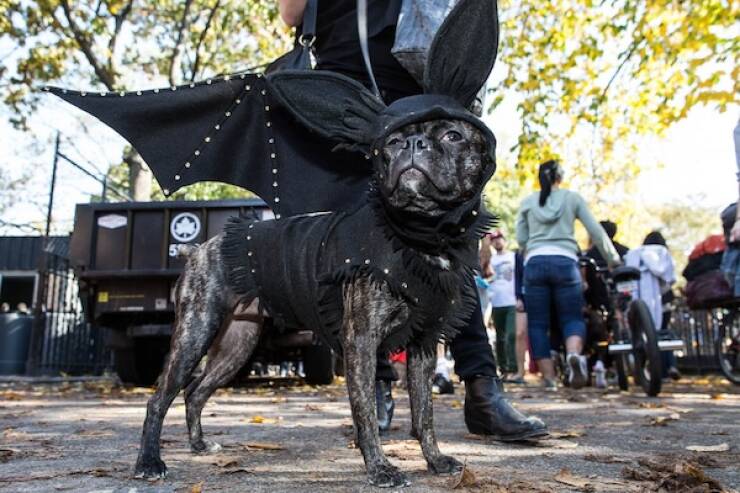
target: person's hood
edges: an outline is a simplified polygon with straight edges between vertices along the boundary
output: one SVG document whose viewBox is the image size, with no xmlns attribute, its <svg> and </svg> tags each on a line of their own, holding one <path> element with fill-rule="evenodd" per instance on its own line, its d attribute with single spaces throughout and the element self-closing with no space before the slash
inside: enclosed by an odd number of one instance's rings
<svg viewBox="0 0 740 493">
<path fill-rule="evenodd" d="M 539 206 L 539 192 L 533 195 L 533 203 L 530 212 L 539 222 L 548 224 L 557 222 L 564 213 L 567 194 L 560 190 L 553 190 L 547 199 L 544 206 Z"/>
</svg>

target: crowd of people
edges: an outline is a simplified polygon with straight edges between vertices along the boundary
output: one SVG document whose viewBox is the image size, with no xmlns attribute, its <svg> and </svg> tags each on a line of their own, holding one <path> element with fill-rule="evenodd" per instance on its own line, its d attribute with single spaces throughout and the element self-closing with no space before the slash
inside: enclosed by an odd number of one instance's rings
<svg viewBox="0 0 740 493">
<path fill-rule="evenodd" d="M 639 296 L 648 306 L 656 328 L 661 333 L 668 334 L 670 323 L 670 303 L 673 299 L 672 285 L 676 281 L 675 266 L 664 237 L 659 231 L 652 231 L 645 238 L 643 244 L 631 249 L 614 240 L 618 226 L 610 221 L 597 222 L 583 198 L 577 192 L 560 187 L 565 173 L 559 163 L 550 160 L 539 167 L 540 190 L 525 198 L 518 211 L 516 225 L 517 250 L 508 249 L 507 233 L 500 229 L 488 233 L 481 242 L 481 277 L 478 281 L 483 311 L 495 334 L 493 343 L 500 372 L 508 383 L 525 384 L 526 354 L 530 357 L 530 369 L 541 374 L 543 386 L 548 389 L 557 389 L 559 384 L 554 355 L 558 355 L 562 344 L 565 355 L 565 382 L 572 388 L 579 389 L 589 382 L 590 366 L 594 385 L 603 388 L 607 386 L 606 371 L 609 357 L 603 349 L 591 355 L 584 354 L 588 338 L 607 341 L 608 335 L 595 324 L 587 324 L 589 309 L 608 306 L 609 300 L 605 283 L 598 277 L 587 278 L 584 269 L 580 268 L 580 257 L 590 258 L 599 268 L 612 268 L 622 264 L 640 269 Z M 590 248 L 583 253 L 576 240 L 573 226 L 579 220 L 589 234 Z M 680 379 L 673 353 L 664 352 L 664 375 Z"/>
</svg>

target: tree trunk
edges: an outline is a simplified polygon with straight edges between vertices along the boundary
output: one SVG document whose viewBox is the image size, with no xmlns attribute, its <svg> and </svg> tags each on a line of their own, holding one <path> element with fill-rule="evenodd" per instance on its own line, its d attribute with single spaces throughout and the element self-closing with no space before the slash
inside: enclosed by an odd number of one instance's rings
<svg viewBox="0 0 740 493">
<path fill-rule="evenodd" d="M 124 160 L 129 167 L 129 195 L 136 201 L 147 201 L 151 200 L 152 188 L 152 173 L 138 153 L 133 148 L 128 148 L 124 153 Z"/>
</svg>

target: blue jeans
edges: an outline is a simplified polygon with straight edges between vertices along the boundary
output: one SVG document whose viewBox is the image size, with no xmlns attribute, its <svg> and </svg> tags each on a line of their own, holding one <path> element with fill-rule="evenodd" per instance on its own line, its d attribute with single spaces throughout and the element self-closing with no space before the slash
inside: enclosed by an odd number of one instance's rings
<svg viewBox="0 0 740 493">
<path fill-rule="evenodd" d="M 722 273 L 724 273 L 733 292 L 735 297 L 740 297 L 740 247 L 733 245 L 727 247 L 723 255 L 721 266 Z"/>
<path fill-rule="evenodd" d="M 561 332 L 564 340 L 572 336 L 580 336 L 585 342 L 586 328 L 583 316 L 583 308 L 584 302 L 580 272 L 576 261 L 568 257 L 556 255 L 544 255 L 531 257 L 524 268 L 524 295 L 528 319 L 528 331 L 533 357 L 537 359 L 549 358 L 551 348 L 549 334 L 552 313 L 556 314 Z"/>
</svg>

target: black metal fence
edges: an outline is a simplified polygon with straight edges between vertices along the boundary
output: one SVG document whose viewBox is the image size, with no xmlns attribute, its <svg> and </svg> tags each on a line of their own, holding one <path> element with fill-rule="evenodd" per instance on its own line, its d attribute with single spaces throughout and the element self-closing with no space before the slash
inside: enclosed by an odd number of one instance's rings
<svg viewBox="0 0 740 493">
<path fill-rule="evenodd" d="M 79 284 L 65 252 L 56 251 L 54 244 L 50 243 L 44 250 L 44 255 L 41 261 L 39 291 L 34 312 L 34 325 L 28 363 L 28 373 L 34 375 L 58 375 L 62 373 L 73 375 L 98 375 L 111 366 L 111 356 L 109 351 L 104 348 L 103 333 L 87 321 L 84 312 L 79 293 Z"/>
<path fill-rule="evenodd" d="M 694 310 L 690 309 L 683 301 L 679 301 L 674 309 L 670 326 L 685 343 L 685 349 L 677 355 L 677 362 L 680 369 L 692 372 L 705 373 L 718 371 L 719 367 L 716 344 L 718 329 L 723 320 L 730 315 L 730 310 L 737 310 L 737 308 L 718 308 Z"/>
</svg>

